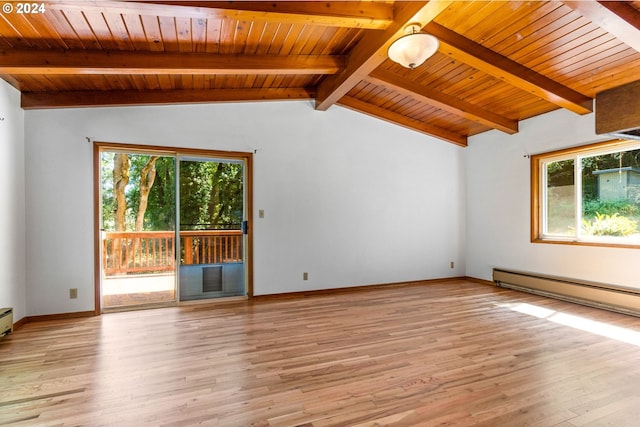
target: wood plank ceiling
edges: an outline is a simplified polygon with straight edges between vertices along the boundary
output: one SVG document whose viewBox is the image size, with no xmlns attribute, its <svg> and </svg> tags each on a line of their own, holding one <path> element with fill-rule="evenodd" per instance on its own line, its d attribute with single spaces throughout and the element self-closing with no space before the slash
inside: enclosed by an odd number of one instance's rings
<svg viewBox="0 0 640 427">
<path fill-rule="evenodd" d="M 315 99 L 316 110 L 326 110 L 337 104 L 465 147 L 468 137 L 494 128 L 510 134 L 518 132 L 518 121 L 561 108 L 580 114 L 593 112 L 593 99 L 598 92 L 640 79 L 640 1 L 457 1 L 359 2 L 309 1 L 258 2 L 64 0 L 45 2 L 29 14 L 19 2 L 5 2 L 13 7 L 0 13 L 0 77 L 21 91 L 24 109 L 302 99 Z M 412 22 L 419 22 L 425 31 L 439 38 L 439 51 L 416 69 L 406 69 L 387 58 L 387 48 Z"/>
</svg>

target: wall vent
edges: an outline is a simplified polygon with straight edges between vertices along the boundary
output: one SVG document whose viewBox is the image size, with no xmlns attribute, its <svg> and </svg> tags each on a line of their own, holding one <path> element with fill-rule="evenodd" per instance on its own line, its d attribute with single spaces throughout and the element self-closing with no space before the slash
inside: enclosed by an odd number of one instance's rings
<svg viewBox="0 0 640 427">
<path fill-rule="evenodd" d="M 640 289 L 631 288 L 580 280 L 534 273 L 500 269 L 495 268 L 493 272 L 493 279 L 497 286 L 531 293 L 618 312 L 636 316 L 640 316 Z"/>
</svg>

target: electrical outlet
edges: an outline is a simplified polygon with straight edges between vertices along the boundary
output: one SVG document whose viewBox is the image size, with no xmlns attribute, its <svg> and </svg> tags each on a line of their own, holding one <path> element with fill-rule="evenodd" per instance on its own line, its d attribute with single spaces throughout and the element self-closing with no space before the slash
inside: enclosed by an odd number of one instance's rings
<svg viewBox="0 0 640 427">
<path fill-rule="evenodd" d="M 303 275 L 303 280 L 308 280 L 308 272 L 304 272 Z"/>
<path fill-rule="evenodd" d="M 72 299 L 77 299 L 78 297 L 78 289 L 76 288 L 70 288 L 69 291 L 69 298 Z"/>
<path fill-rule="evenodd" d="M 450 268 L 453 269 L 454 267 L 454 261 L 451 261 L 450 264 Z"/>
</svg>

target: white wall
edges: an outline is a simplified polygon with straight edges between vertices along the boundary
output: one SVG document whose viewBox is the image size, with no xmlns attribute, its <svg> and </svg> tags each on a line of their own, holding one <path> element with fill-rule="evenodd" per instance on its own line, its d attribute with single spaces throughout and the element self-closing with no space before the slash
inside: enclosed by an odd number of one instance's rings
<svg viewBox="0 0 640 427">
<path fill-rule="evenodd" d="M 640 280 L 635 267 L 640 259 L 640 251 L 633 249 L 578 246 L 534 243 L 530 243 L 530 160 L 524 155 L 541 153 L 603 140 L 603 137 L 595 135 L 594 114 L 580 116 L 565 110 L 561 110 L 520 122 L 520 133 L 511 136 L 493 131 L 472 137 L 469 146 L 465 151 L 466 177 L 466 260 L 466 276 L 490 280 L 493 267 L 502 267 L 582 279 L 611 284 L 640 287 Z"/>
<path fill-rule="evenodd" d="M 3 80 L 0 80 L 0 195 L 2 206 L 0 213 L 0 307 L 14 307 L 14 321 L 18 321 L 26 315 L 25 270 L 25 218 L 25 186 L 24 177 L 25 171 L 24 148 L 24 114 L 20 106 L 20 93 Z"/>
<path fill-rule="evenodd" d="M 315 111 L 309 102 L 266 103 L 26 111 L 27 205 L 27 305 L 30 315 L 93 310 L 93 255 L 92 146 L 85 137 L 98 141 L 257 152 L 254 157 L 254 289 L 255 295 L 459 276 L 464 274 L 464 190 L 463 149 L 336 106 L 325 112 Z M 68 299 L 68 288 L 79 288 L 79 299 Z M 258 219 L 257 209 L 265 210 L 265 219 Z M 302 272 L 309 272 L 309 281 L 302 281 Z M 449 261 L 455 261 L 456 269 L 449 269 Z"/>
</svg>

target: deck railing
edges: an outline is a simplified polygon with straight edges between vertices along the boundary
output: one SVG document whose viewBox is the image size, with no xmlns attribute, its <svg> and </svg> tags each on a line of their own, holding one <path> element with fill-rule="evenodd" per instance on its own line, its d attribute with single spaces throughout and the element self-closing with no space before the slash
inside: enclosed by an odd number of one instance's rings
<svg viewBox="0 0 640 427">
<path fill-rule="evenodd" d="M 181 259 L 183 265 L 200 264 L 212 264 L 236 262 L 242 262 L 243 258 L 242 241 L 242 230 L 196 230 L 194 231 L 181 231 Z"/>
<path fill-rule="evenodd" d="M 175 270 L 175 233 L 171 231 L 152 232 L 145 231 L 141 232 L 105 232 L 103 240 L 103 268 L 106 276 L 110 276 L 137 273 L 157 273 Z M 227 263 L 232 262 L 242 262 L 242 230 L 193 230 L 180 232 L 180 257 L 182 265 Z"/>
</svg>

